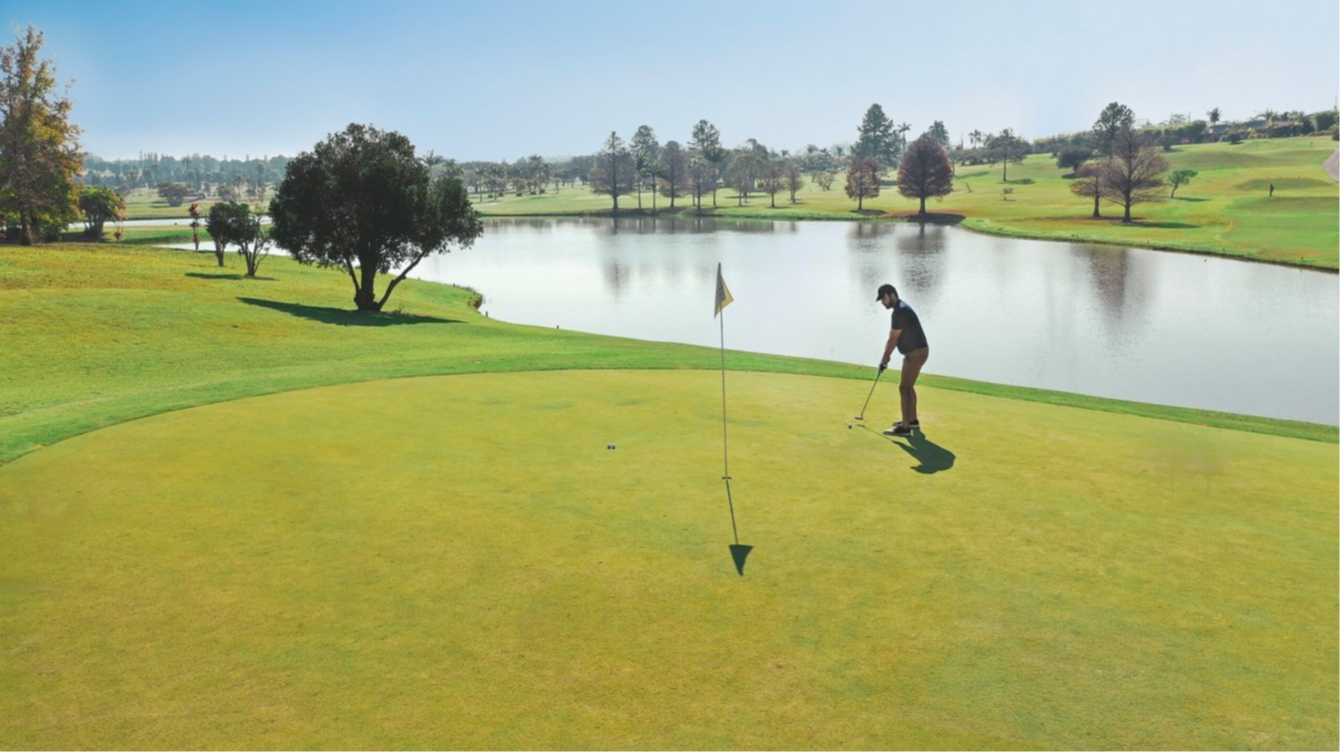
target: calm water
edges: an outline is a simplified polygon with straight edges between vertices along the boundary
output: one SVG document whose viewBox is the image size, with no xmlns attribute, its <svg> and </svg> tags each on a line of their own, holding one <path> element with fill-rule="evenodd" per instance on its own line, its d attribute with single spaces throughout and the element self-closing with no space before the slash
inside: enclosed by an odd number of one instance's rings
<svg viewBox="0 0 1341 753">
<path fill-rule="evenodd" d="M 501 320 L 645 339 L 717 346 L 720 332 L 712 311 L 717 262 L 736 301 L 724 311 L 727 348 L 876 365 L 889 329 L 889 314 L 873 299 L 879 283 L 890 281 L 921 316 L 932 348 L 926 372 L 1139 401 L 1338 424 L 1338 275 L 1165 252 L 988 237 L 952 227 L 840 222 L 753 222 L 646 218 L 625 220 L 490 220 L 475 247 L 429 258 L 416 269 L 414 277 L 470 286 L 485 294 L 484 311 Z"/>
</svg>

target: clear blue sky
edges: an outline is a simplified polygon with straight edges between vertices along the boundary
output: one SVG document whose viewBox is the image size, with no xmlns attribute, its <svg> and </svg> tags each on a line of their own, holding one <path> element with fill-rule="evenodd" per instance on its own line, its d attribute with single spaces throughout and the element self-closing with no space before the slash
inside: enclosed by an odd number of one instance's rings
<svg viewBox="0 0 1341 753">
<path fill-rule="evenodd" d="M 627 139 L 640 124 L 652 125 L 659 139 L 687 142 L 693 123 L 708 118 L 731 147 L 751 137 L 777 150 L 852 141 L 865 109 L 878 102 L 895 122 L 908 122 L 915 136 L 942 119 L 955 141 L 971 130 L 994 131 L 1007 127 L 1028 138 L 1087 129 L 1107 102 L 1120 101 L 1154 123 L 1180 112 L 1198 118 L 1218 106 L 1226 119 L 1244 119 L 1264 109 L 1317 111 L 1337 102 L 1340 28 L 1337 0 L 939 0 L 932 2 L 881 0 L 715 2 L 463 0 L 150 2 L 146 1 L 0 0 L 0 20 L 41 29 L 61 80 L 73 79 L 74 121 L 82 128 L 84 149 L 105 158 L 128 158 L 142 151 L 238 157 L 299 153 L 354 120 L 405 133 L 419 149 L 465 160 L 592 154 L 612 129 Z"/>
</svg>

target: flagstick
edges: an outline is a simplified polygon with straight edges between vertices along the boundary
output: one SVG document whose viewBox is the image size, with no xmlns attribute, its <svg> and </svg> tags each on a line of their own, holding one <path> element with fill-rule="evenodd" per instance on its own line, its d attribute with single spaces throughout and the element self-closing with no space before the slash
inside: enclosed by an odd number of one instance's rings
<svg viewBox="0 0 1341 753">
<path fill-rule="evenodd" d="M 726 487 L 735 543 L 739 545 L 739 540 L 730 487 L 729 462 L 729 457 L 727 439 L 727 416 L 724 347 L 724 311 L 719 312 L 721 340 L 721 363 L 722 385 L 723 419 L 724 472 L 723 478 Z"/>
</svg>

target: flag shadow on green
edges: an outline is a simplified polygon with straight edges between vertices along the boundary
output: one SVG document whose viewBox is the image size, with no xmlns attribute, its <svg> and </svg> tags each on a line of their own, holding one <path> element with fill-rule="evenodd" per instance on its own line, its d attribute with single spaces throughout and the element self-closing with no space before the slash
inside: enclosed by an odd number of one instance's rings
<svg viewBox="0 0 1341 753">
<path fill-rule="evenodd" d="M 743 577 L 743 572 L 745 565 L 746 559 L 753 548 L 751 545 L 734 544 L 729 546 L 733 560 L 739 575 Z"/>
<path fill-rule="evenodd" d="M 911 467 L 916 473 L 931 474 L 949 470 L 953 467 L 956 457 L 953 452 L 929 440 L 921 431 L 915 430 L 911 436 L 904 438 L 907 442 L 901 442 L 894 438 L 888 438 L 891 442 L 902 449 L 918 462 L 917 466 Z"/>
</svg>

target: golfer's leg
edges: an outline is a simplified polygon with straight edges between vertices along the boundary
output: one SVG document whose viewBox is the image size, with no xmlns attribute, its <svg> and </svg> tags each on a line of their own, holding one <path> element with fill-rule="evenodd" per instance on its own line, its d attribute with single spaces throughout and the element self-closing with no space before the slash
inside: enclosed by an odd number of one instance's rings
<svg viewBox="0 0 1341 753">
<path fill-rule="evenodd" d="M 915 383 L 928 356 L 929 352 L 927 348 L 921 348 L 905 355 L 900 377 L 900 390 L 903 415 L 903 421 L 905 425 L 918 420 L 917 409 L 917 398 L 915 388 Z"/>
</svg>

